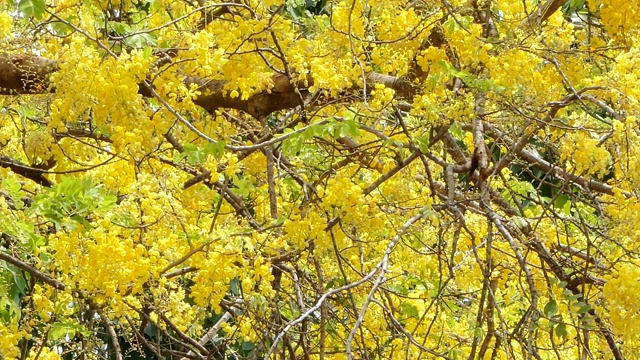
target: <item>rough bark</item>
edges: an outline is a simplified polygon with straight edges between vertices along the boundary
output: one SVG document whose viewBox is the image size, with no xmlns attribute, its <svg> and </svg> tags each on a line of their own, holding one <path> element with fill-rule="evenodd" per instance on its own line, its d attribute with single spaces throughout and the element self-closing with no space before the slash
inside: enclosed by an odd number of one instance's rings
<svg viewBox="0 0 640 360">
<path fill-rule="evenodd" d="M 197 85 L 202 94 L 195 99 L 194 103 L 209 111 L 213 111 L 219 108 L 235 109 L 243 111 L 257 118 L 263 117 L 273 112 L 291 108 L 300 105 L 300 96 L 308 95 L 308 90 L 290 82 L 286 79 L 278 78 L 278 85 L 275 91 L 258 93 L 244 100 L 239 97 L 233 98 L 225 96 L 224 86 L 226 82 L 221 80 L 214 80 L 193 76 L 183 76 L 183 82 L 188 88 L 193 84 Z M 37 56 L 21 55 L 5 55 L 0 57 L 0 95 L 38 94 L 55 92 L 48 79 L 57 70 L 56 61 Z M 372 84 L 380 83 L 397 91 L 400 96 L 405 97 L 411 96 L 411 89 L 404 79 L 382 74 L 370 73 L 367 77 L 367 82 Z M 138 92 L 144 96 L 151 97 L 151 92 L 144 84 L 140 84 Z M 313 85 L 311 80 L 308 85 Z"/>
<path fill-rule="evenodd" d="M 57 70 L 55 61 L 49 60 L 41 57 L 25 55 L 0 55 L 0 95 L 36 94 L 51 91 L 48 80 L 50 74 Z"/>
</svg>

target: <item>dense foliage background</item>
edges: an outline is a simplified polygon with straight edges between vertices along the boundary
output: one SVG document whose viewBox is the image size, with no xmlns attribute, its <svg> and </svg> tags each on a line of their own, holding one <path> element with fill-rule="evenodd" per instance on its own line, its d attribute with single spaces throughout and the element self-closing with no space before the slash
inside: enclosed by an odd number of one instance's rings
<svg viewBox="0 0 640 360">
<path fill-rule="evenodd" d="M 220 4 L 204 0 L 8 0 L 0 6 L 0 359 L 431 359 L 631 359 L 640 357 L 639 168 L 640 0 L 594 0 L 443 0 L 423 1 L 234 0 Z"/>
</svg>

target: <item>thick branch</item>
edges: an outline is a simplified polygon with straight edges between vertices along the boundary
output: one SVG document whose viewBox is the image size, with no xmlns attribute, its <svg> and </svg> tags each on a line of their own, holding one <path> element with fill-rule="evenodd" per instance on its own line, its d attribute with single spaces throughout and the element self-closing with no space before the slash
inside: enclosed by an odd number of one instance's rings
<svg viewBox="0 0 640 360">
<path fill-rule="evenodd" d="M 64 290 L 66 286 L 62 283 L 21 260 L 3 252 L 0 252 L 0 260 L 3 260 L 13 265 L 39 279 L 45 283 L 59 290 Z"/>
<path fill-rule="evenodd" d="M 607 184 L 593 180 L 588 179 L 570 172 L 541 158 L 521 146 L 515 149 L 514 154 L 515 155 L 519 156 L 526 161 L 537 166 L 544 171 L 560 178 L 565 181 L 569 181 L 578 185 L 586 189 L 590 189 L 603 194 L 614 195 L 614 188 Z M 493 126 L 487 123 L 483 124 L 493 138 L 498 139 L 502 138 L 509 143 L 514 143 L 514 141 Z M 625 196 L 631 197 L 631 194 L 625 192 Z"/>
<path fill-rule="evenodd" d="M 195 76 L 184 76 L 183 83 L 188 88 L 195 84 L 201 93 L 193 102 L 210 112 L 220 108 L 238 109 L 258 118 L 265 116 L 276 111 L 293 108 L 300 105 L 300 95 L 306 96 L 308 91 L 279 77 L 275 91 L 258 93 L 244 100 L 240 97 L 233 98 L 227 97 L 224 88 L 226 81 L 208 79 Z M 49 93 L 55 91 L 49 84 L 49 76 L 57 70 L 56 62 L 42 57 L 24 55 L 0 56 L 0 95 L 33 94 Z M 409 83 L 406 79 L 376 73 L 368 73 L 366 82 L 383 84 L 387 87 L 393 89 L 402 97 L 410 97 L 413 92 Z M 152 97 L 152 91 L 143 84 L 139 84 L 138 94 L 148 97 Z M 312 80 L 307 84 L 312 86 Z"/>
<path fill-rule="evenodd" d="M 0 167 L 8 168 L 13 172 L 24 177 L 29 179 L 43 186 L 50 187 L 54 184 L 44 176 L 48 171 L 29 166 L 15 160 L 9 157 L 5 156 L 0 156 Z"/>
<path fill-rule="evenodd" d="M 32 94 L 39 93 L 50 92 L 48 79 L 50 74 L 56 70 L 55 61 L 50 60 L 40 57 L 24 55 L 2 55 L 0 58 L 0 95 Z"/>
</svg>

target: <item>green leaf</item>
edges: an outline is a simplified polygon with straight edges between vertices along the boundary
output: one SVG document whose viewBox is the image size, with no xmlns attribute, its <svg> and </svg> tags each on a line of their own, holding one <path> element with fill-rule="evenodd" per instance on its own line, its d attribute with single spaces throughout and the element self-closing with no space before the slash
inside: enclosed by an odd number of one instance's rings
<svg viewBox="0 0 640 360">
<path fill-rule="evenodd" d="M 294 156 L 299 154 L 304 144 L 304 138 L 299 134 L 295 134 L 285 140 L 282 144 L 282 150 L 285 155 Z"/>
<path fill-rule="evenodd" d="M 572 301 L 578 300 L 582 298 L 584 296 L 581 294 L 573 294 L 569 296 L 568 299 Z"/>
<path fill-rule="evenodd" d="M 91 228 L 91 226 L 89 222 L 87 221 L 85 217 L 79 215 L 75 215 L 70 218 L 75 222 L 81 224 L 86 228 Z"/>
<path fill-rule="evenodd" d="M 7 191 L 10 198 L 15 209 L 19 210 L 24 207 L 24 203 L 21 199 L 26 194 L 22 190 L 22 186 L 16 179 L 12 178 L 4 178 L 1 183 L 0 187 Z"/>
<path fill-rule="evenodd" d="M 75 322 L 56 322 L 51 326 L 51 330 L 49 332 L 49 339 L 54 341 L 59 339 L 67 335 L 72 339 L 78 334 L 82 334 L 84 336 L 88 336 L 92 333 L 82 325 Z"/>
<path fill-rule="evenodd" d="M 571 201 L 570 201 L 568 196 L 563 194 L 558 196 L 557 197 L 554 206 L 559 209 L 561 209 L 562 213 L 569 216 L 571 215 Z"/>
<path fill-rule="evenodd" d="M 244 197 L 248 196 L 253 188 L 254 188 L 253 183 L 251 179 L 247 177 L 240 177 L 234 174 L 232 178 L 232 181 L 236 189 L 235 192 L 239 195 Z"/>
<path fill-rule="evenodd" d="M 515 216 L 511 218 L 510 221 L 519 228 L 521 229 L 527 227 L 529 224 L 529 220 L 523 217 L 517 216 Z"/>
<path fill-rule="evenodd" d="M 174 162 L 178 163 L 185 159 L 187 157 L 187 153 L 185 151 L 174 156 Z"/>
<path fill-rule="evenodd" d="M 349 119 L 343 122 L 342 121 L 339 131 L 339 136 L 341 137 L 345 136 L 356 137 L 358 136 L 360 132 L 360 128 L 358 123 L 353 119 Z"/>
<path fill-rule="evenodd" d="M 176 158 L 177 161 L 180 161 L 186 158 L 188 163 L 191 165 L 196 165 L 202 163 L 206 158 L 207 152 L 204 148 L 200 148 L 193 144 L 189 143 L 185 143 L 183 146 L 184 151 L 179 155 Z"/>
<path fill-rule="evenodd" d="M 58 36 L 64 36 L 68 34 L 73 31 L 73 28 L 66 24 L 67 23 L 59 22 L 54 22 L 51 24 L 52 28 Z M 72 16 L 66 19 L 66 20 L 70 22 L 74 20 L 75 20 L 76 16 Z"/>
<path fill-rule="evenodd" d="M 579 302 L 573 306 L 577 306 L 578 308 L 577 313 L 580 314 L 584 314 L 590 311 L 591 310 L 591 306 L 583 302 Z"/>
<path fill-rule="evenodd" d="M 449 129 L 450 133 L 454 136 L 454 138 L 458 140 L 462 140 L 464 137 L 464 135 L 460 123 L 456 122 L 452 123 Z"/>
<path fill-rule="evenodd" d="M 45 13 L 45 0 L 21 0 L 18 4 L 18 9 L 27 17 L 34 17 L 37 19 L 41 19 L 43 14 Z"/>
<path fill-rule="evenodd" d="M 448 19 L 443 25 L 446 34 L 450 35 L 451 34 L 455 31 L 457 27 L 456 22 L 452 19 Z"/>
<path fill-rule="evenodd" d="M 150 47 L 146 47 L 143 52 L 144 57 L 145 59 L 151 57 L 153 54 L 154 49 Z"/>
<path fill-rule="evenodd" d="M 407 295 L 408 293 L 408 289 L 404 286 L 403 285 L 398 283 L 399 284 L 391 284 L 387 286 L 388 289 L 396 293 L 403 295 Z"/>
<path fill-rule="evenodd" d="M 422 153 L 428 153 L 429 149 L 430 141 L 428 138 L 429 137 L 421 137 L 416 139 L 416 142 L 419 149 Z"/>
<path fill-rule="evenodd" d="M 73 334 L 74 335 L 69 337 L 73 338 L 79 325 L 70 323 L 62 322 L 57 322 L 52 325 L 50 330 L 48 334 L 49 339 L 55 341 L 60 339 L 64 337 L 69 334 Z"/>
<path fill-rule="evenodd" d="M 238 296 L 242 295 L 242 291 L 238 277 L 236 277 L 232 279 L 230 283 L 230 289 L 233 295 Z"/>
<path fill-rule="evenodd" d="M 415 317 L 415 318 L 419 317 L 419 311 L 417 307 L 407 302 L 403 302 L 401 305 L 401 313 L 405 315 L 407 317 Z"/>
<path fill-rule="evenodd" d="M 565 337 L 567 334 L 566 325 L 563 323 L 559 323 L 555 328 L 555 332 L 556 336 L 561 337 Z"/>
<path fill-rule="evenodd" d="M 151 323 L 147 323 L 144 333 L 148 336 L 152 338 L 154 338 L 158 335 L 159 331 L 158 332 L 159 329 L 155 324 Z"/>
<path fill-rule="evenodd" d="M 554 300 L 550 300 L 545 306 L 543 312 L 544 310 L 544 313 L 547 318 L 551 318 L 557 313 L 558 309 L 558 305 L 556 301 Z"/>
<path fill-rule="evenodd" d="M 250 351 L 254 349 L 255 348 L 255 344 L 251 342 L 243 342 L 241 346 L 241 349 L 244 351 Z"/>
<path fill-rule="evenodd" d="M 13 265 L 9 264 L 5 262 L 2 262 L 2 267 L 6 269 L 11 275 L 13 282 L 12 287 L 15 287 L 15 290 L 17 290 L 17 293 L 22 295 L 26 294 L 26 283 L 21 271 Z"/>
<path fill-rule="evenodd" d="M 110 21 L 109 23 L 108 21 L 108 26 L 118 35 L 125 35 L 130 33 L 132 29 L 131 28 L 128 24 L 120 22 Z"/>
<path fill-rule="evenodd" d="M 91 179 L 83 180 L 79 180 L 72 177 L 66 177 L 61 182 L 34 198 L 34 203 L 29 210 L 29 212 L 44 216 L 57 226 L 69 226 L 76 227 L 65 218 L 77 223 L 82 223 L 86 227 L 88 224 L 87 218 L 96 213 L 101 213 L 113 207 L 117 201 L 117 197 L 105 189 L 103 185 L 94 183 Z"/>
<path fill-rule="evenodd" d="M 216 141 L 214 142 L 210 142 L 206 144 L 204 150 L 206 154 L 211 154 L 215 156 L 216 158 L 220 158 L 224 153 L 225 149 L 225 142 L 223 141 Z"/>
<path fill-rule="evenodd" d="M 456 71 L 454 67 L 449 62 L 444 60 L 441 60 L 437 62 L 437 64 L 444 68 L 447 73 L 452 73 L 450 72 Z"/>
<path fill-rule="evenodd" d="M 160 1 L 158 0 L 149 0 L 145 1 L 149 4 L 149 13 L 153 13 L 162 8 L 162 5 Z"/>
<path fill-rule="evenodd" d="M 422 218 L 427 218 L 433 214 L 434 212 L 433 207 L 430 205 L 426 205 L 422 207 L 419 212 L 424 217 Z"/>
<path fill-rule="evenodd" d="M 151 46 L 157 46 L 157 40 L 154 34 L 148 33 L 141 33 L 137 34 L 134 34 L 125 38 L 125 44 L 132 47 L 137 48 L 143 48 Z"/>
<path fill-rule="evenodd" d="M 343 277 L 335 277 L 328 282 L 325 287 L 327 289 L 336 288 L 345 285 L 346 283 Z"/>
<path fill-rule="evenodd" d="M 19 195 L 22 186 L 21 185 L 16 179 L 7 177 L 2 180 L 2 188 L 9 192 L 12 195 Z"/>
</svg>

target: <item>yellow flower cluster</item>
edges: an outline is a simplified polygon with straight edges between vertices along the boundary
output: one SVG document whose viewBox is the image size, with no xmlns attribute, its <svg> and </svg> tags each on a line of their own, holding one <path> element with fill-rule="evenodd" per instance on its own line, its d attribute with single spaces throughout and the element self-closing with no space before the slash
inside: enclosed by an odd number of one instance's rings
<svg viewBox="0 0 640 360">
<path fill-rule="evenodd" d="M 353 1 L 341 1 L 332 7 L 332 23 L 336 30 L 340 32 L 356 36 L 362 39 L 365 37 L 365 31 L 368 20 L 368 16 L 366 16 L 366 1 L 355 0 Z"/>
<path fill-rule="evenodd" d="M 243 260 L 241 256 L 241 250 L 237 249 L 225 249 L 225 240 L 215 244 L 206 255 L 201 253 L 195 255 L 190 258 L 189 264 L 200 269 L 193 277 L 194 284 L 191 288 L 191 297 L 193 297 L 195 304 L 202 307 L 208 307 L 217 313 L 221 313 L 220 302 L 229 289 L 229 285 L 231 281 L 239 272 L 239 265 L 244 266 L 243 277 L 247 276 L 250 277 L 250 265 Z"/>
<path fill-rule="evenodd" d="M 314 244 L 321 250 L 331 247 L 330 241 L 325 234 L 324 230 L 326 227 L 326 219 L 322 218 L 317 212 L 311 212 L 303 218 L 298 214 L 293 214 L 289 219 L 285 220 L 283 224 L 290 246 L 300 249 L 304 249 L 307 245 L 306 240 L 314 240 Z"/>
<path fill-rule="evenodd" d="M 609 82 L 616 91 L 612 91 L 611 96 L 613 100 L 617 100 L 624 108 L 633 109 L 637 109 L 640 99 L 640 89 L 637 85 L 640 80 L 640 67 L 637 60 L 640 55 L 640 49 L 636 48 L 632 48 L 627 51 L 622 52 L 616 56 L 614 68 L 611 73 L 601 80 Z M 630 111 L 630 114 L 637 115 L 637 112 Z M 620 94 L 624 94 L 624 99 L 619 98 Z"/>
<path fill-rule="evenodd" d="M 11 15 L 6 11 L 1 11 L 0 14 L 0 40 L 5 39 L 11 35 L 12 28 L 13 22 Z"/>
<path fill-rule="evenodd" d="M 329 92 L 333 96 L 337 96 L 340 91 L 353 85 L 353 79 L 352 75 L 354 71 L 358 72 L 357 66 L 353 66 L 352 61 L 348 59 L 318 58 L 312 58 L 309 63 L 310 71 L 314 77 L 314 84 L 310 89 L 310 91 L 314 91 L 319 88 Z M 354 77 L 358 80 L 359 74 Z"/>
<path fill-rule="evenodd" d="M 384 43 L 366 43 L 363 45 L 371 48 L 371 52 L 370 56 L 374 66 L 378 67 L 380 72 L 399 76 L 407 72 L 409 65 L 415 54 L 415 50 L 420 44 L 421 38 L 414 35 L 423 31 L 420 17 L 414 12 L 413 8 L 409 9 L 400 8 L 394 2 L 385 2 L 380 4 L 370 16 L 370 20 L 373 24 L 369 27 L 375 31 L 375 37 Z"/>
<path fill-rule="evenodd" d="M 620 244 L 624 244 L 624 247 L 615 247 L 611 249 L 612 253 L 621 256 L 625 250 L 636 251 L 640 249 L 640 218 L 640 202 L 635 199 L 627 199 L 621 189 L 614 189 L 614 196 L 610 198 L 611 204 L 605 207 L 606 214 L 613 219 L 612 224 L 611 235 L 617 238 Z"/>
<path fill-rule="evenodd" d="M 612 276 L 607 276 L 607 281 L 602 292 L 607 303 L 607 308 L 610 316 L 610 320 L 614 327 L 617 334 L 624 336 L 625 340 L 631 342 L 636 341 L 640 335 L 640 284 L 637 282 L 640 277 L 640 264 L 637 262 L 620 263 L 616 274 Z"/>
<path fill-rule="evenodd" d="M 32 349 L 29 353 L 27 360 L 57 360 L 62 359 L 61 355 L 57 349 L 46 346 L 36 349 Z"/>
<path fill-rule="evenodd" d="M 294 39 L 285 37 L 290 31 L 279 31 L 291 26 L 289 20 L 282 20 L 276 23 L 270 23 L 268 18 L 257 19 L 246 16 L 236 15 L 233 22 L 216 22 L 214 26 L 209 26 L 204 30 L 191 35 L 186 35 L 183 40 L 187 50 L 180 53 L 178 60 L 185 59 L 185 70 L 190 74 L 218 79 L 230 80 L 225 84 L 224 90 L 228 91 L 227 96 L 245 100 L 255 93 L 266 89 L 270 83 L 272 71 L 266 66 L 262 56 L 281 68 L 280 61 L 270 53 L 260 54 L 254 50 L 256 46 L 268 47 L 271 39 L 266 36 L 269 32 L 264 29 L 271 28 L 278 36 L 278 43 L 287 50 Z M 247 41 L 250 34 L 252 41 Z M 229 51 L 236 54 L 228 55 Z M 234 61 L 230 61 L 232 55 Z"/>
<path fill-rule="evenodd" d="M 17 359 L 20 354 L 20 349 L 18 346 L 19 341 L 27 336 L 27 332 L 19 328 L 16 323 L 6 323 L 0 322 L 0 356 L 5 360 L 10 360 Z"/>
<path fill-rule="evenodd" d="M 352 216 L 358 216 L 350 210 L 365 202 L 362 195 L 362 188 L 350 180 L 350 177 L 339 173 L 333 178 L 329 179 L 326 186 L 319 190 L 319 197 L 323 199 L 322 206 L 324 210 L 335 214 L 348 213 Z"/>
<path fill-rule="evenodd" d="M 448 61 L 446 53 L 444 49 L 440 48 L 433 47 L 429 47 L 421 51 L 416 57 L 417 64 L 420 65 L 423 71 L 430 74 L 435 74 L 436 71 L 440 72 L 440 71 L 444 70 L 442 67 L 433 65 L 437 64 L 442 61 Z"/>
<path fill-rule="evenodd" d="M 484 47 L 484 43 L 480 40 L 482 37 L 482 25 L 473 22 L 471 17 L 467 16 L 455 20 L 451 18 L 444 23 L 445 33 L 449 39 L 450 45 L 454 47 L 459 57 L 460 62 L 459 66 L 463 69 L 476 64 L 479 62 L 486 62 L 488 56 L 487 52 L 491 47 Z"/>
<path fill-rule="evenodd" d="M 507 49 L 498 56 L 490 57 L 485 64 L 488 72 L 489 76 L 496 85 L 504 88 L 504 92 L 509 95 L 525 96 L 536 100 L 542 103 L 546 102 L 550 98 L 558 97 L 563 88 L 562 83 L 561 76 L 553 66 L 543 59 L 530 52 L 523 51 L 516 49 Z"/>
<path fill-rule="evenodd" d="M 394 98 L 395 90 L 390 88 L 386 88 L 383 84 L 376 84 L 375 89 L 370 93 L 374 98 L 370 100 L 369 105 L 372 110 L 384 109 L 392 102 Z"/>
<path fill-rule="evenodd" d="M 625 144 L 624 151 L 616 151 L 615 154 L 618 161 L 614 164 L 614 168 L 620 179 L 618 185 L 622 187 L 629 187 L 636 190 L 640 185 L 640 157 L 637 152 L 632 150 L 640 146 L 640 136 L 636 133 L 637 125 L 637 121 L 636 116 L 629 116 L 624 122 L 615 120 L 613 122 L 613 134 L 612 138 L 616 143 Z"/>
<path fill-rule="evenodd" d="M 55 314 L 55 303 L 51 300 L 53 297 L 53 292 L 51 288 L 45 289 L 39 285 L 36 285 L 31 296 L 31 300 L 33 301 L 34 307 L 38 315 L 42 321 L 47 322 L 51 319 L 51 316 Z"/>
<path fill-rule="evenodd" d="M 146 149 L 154 147 L 158 139 L 146 129 L 153 129 L 143 103 L 142 96 L 138 94 L 139 84 L 146 77 L 152 58 L 145 56 L 143 52 L 134 49 L 131 53 L 123 53 L 116 58 L 111 57 L 85 45 L 85 38 L 75 36 L 65 50 L 58 63 L 60 70 L 52 75 L 51 80 L 55 87 L 67 89 L 63 92 L 57 92 L 51 106 L 51 120 L 48 127 L 61 132 L 65 131 L 68 125 L 81 121 L 83 116 L 90 111 L 95 124 L 111 133 L 117 134 L 113 139 L 115 148 L 128 148 L 131 154 L 138 154 Z"/>
<path fill-rule="evenodd" d="M 37 158 L 38 159 L 46 160 L 50 158 L 55 151 L 52 151 L 53 146 L 52 145 L 54 140 L 49 134 L 42 130 L 38 131 L 31 131 L 31 136 L 25 138 L 24 145 L 24 152 L 29 159 L 33 162 L 37 162 Z"/>
<path fill-rule="evenodd" d="M 527 12 L 525 8 L 529 3 L 516 0 L 507 0 L 505 1 L 501 1 L 495 4 L 495 11 L 502 17 L 503 21 L 498 23 L 498 25 L 514 23 L 518 23 L 525 19 Z"/>
<path fill-rule="evenodd" d="M 592 137 L 587 131 L 577 131 L 566 135 L 566 137 L 562 139 L 560 147 L 561 159 L 568 162 L 571 169 L 581 175 L 583 174 L 602 177 L 610 172 L 609 167 L 611 164 L 611 156 L 605 148 L 599 145 L 599 139 Z"/>
<path fill-rule="evenodd" d="M 140 244 L 134 244 L 131 235 L 126 233 L 120 234 L 116 227 L 110 226 L 111 230 L 97 228 L 85 233 L 78 231 L 71 233 L 61 232 L 51 237 L 50 242 L 51 249 L 56 252 L 57 260 L 56 265 L 58 269 L 69 277 L 69 282 L 76 284 L 77 288 L 86 291 L 104 295 L 104 300 L 117 298 L 117 294 L 124 295 L 129 289 L 134 295 L 142 290 L 142 286 L 150 277 L 154 271 L 152 266 L 157 264 L 158 259 L 154 259 L 154 250 L 146 251 L 144 246 Z"/>
<path fill-rule="evenodd" d="M 596 8 L 600 7 L 600 14 L 602 22 L 609 35 L 618 41 L 625 44 L 636 43 L 640 28 L 637 20 L 640 15 L 640 1 L 636 0 L 631 0 L 627 1 L 621 0 L 598 0 L 592 6 Z"/>
</svg>

